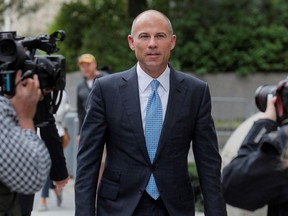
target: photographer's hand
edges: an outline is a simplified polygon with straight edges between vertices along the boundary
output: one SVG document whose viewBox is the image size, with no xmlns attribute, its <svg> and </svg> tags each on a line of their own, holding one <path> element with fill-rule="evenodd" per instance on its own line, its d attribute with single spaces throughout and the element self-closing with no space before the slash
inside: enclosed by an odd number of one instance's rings
<svg viewBox="0 0 288 216">
<path fill-rule="evenodd" d="M 271 95 L 273 94 L 268 94 L 267 99 L 267 107 L 264 113 L 264 118 L 271 119 L 271 120 L 276 121 L 277 116 L 276 113 L 275 104 L 276 100 L 276 96 Z"/>
<path fill-rule="evenodd" d="M 22 73 L 21 71 L 17 71 L 15 82 L 16 83 L 20 83 L 16 85 L 15 94 L 10 100 L 14 108 L 19 121 L 20 127 L 35 130 L 33 119 L 36 112 L 37 104 L 39 100 L 41 95 L 39 80 L 37 75 L 33 75 L 33 78 L 28 78 L 20 82 Z"/>
</svg>

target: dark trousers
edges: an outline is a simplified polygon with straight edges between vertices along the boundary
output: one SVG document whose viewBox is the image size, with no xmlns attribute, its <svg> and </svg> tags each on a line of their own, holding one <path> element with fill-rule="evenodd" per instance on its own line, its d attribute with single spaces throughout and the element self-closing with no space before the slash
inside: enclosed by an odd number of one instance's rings
<svg viewBox="0 0 288 216">
<path fill-rule="evenodd" d="M 144 192 L 133 214 L 133 216 L 169 216 L 169 215 L 163 202 L 160 196 L 156 201 L 150 195 L 145 192 Z"/>
<path fill-rule="evenodd" d="M 22 216 L 30 216 L 33 209 L 34 198 L 34 194 L 32 195 L 22 195 L 22 194 L 18 197 L 20 198 L 20 202 L 22 214 Z"/>
</svg>

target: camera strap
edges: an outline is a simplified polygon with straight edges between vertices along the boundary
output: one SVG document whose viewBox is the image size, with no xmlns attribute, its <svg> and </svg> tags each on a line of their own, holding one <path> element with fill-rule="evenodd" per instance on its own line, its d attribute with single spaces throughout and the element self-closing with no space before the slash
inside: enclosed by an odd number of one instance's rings
<svg viewBox="0 0 288 216">
<path fill-rule="evenodd" d="M 50 111 L 54 114 L 56 114 L 57 111 L 60 105 L 62 98 L 63 94 L 63 90 L 53 90 L 52 99 L 50 108 L 53 109 Z"/>
</svg>

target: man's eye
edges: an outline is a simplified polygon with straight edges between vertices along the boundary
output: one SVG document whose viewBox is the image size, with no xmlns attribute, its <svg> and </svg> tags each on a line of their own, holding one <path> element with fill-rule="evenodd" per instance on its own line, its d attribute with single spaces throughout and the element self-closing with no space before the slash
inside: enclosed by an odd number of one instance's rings
<svg viewBox="0 0 288 216">
<path fill-rule="evenodd" d="M 155 37 L 160 39 L 162 38 L 165 38 L 165 35 L 160 34 L 162 35 L 158 35 Z"/>
</svg>

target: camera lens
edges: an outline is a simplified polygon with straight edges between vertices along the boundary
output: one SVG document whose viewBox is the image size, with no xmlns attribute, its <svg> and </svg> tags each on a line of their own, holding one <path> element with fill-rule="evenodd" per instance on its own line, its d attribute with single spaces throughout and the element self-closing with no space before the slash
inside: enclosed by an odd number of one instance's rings
<svg viewBox="0 0 288 216">
<path fill-rule="evenodd" d="M 4 40 L 0 40 L 0 61 L 5 62 L 11 62 L 15 60 L 17 51 L 17 47 L 14 41 L 10 39 L 2 39 Z"/>
<path fill-rule="evenodd" d="M 255 95 L 255 102 L 257 107 L 260 111 L 265 112 L 267 104 L 267 98 L 268 94 L 270 94 L 275 95 L 277 87 L 276 85 L 270 85 L 266 84 L 268 85 L 262 85 L 257 88 Z"/>
</svg>

